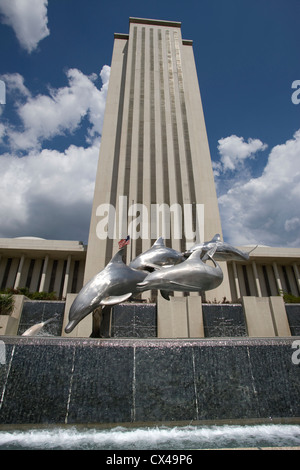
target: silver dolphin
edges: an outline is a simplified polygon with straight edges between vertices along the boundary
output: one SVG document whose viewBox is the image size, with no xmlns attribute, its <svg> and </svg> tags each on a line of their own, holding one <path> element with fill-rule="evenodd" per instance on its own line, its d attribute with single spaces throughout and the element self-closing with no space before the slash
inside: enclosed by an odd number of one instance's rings
<svg viewBox="0 0 300 470">
<path fill-rule="evenodd" d="M 196 244 L 184 253 L 185 256 L 188 257 L 196 250 L 202 249 L 202 254 L 206 253 L 213 248 L 216 247 L 216 250 L 214 255 L 214 259 L 218 261 L 226 261 L 230 260 L 237 261 L 245 261 L 249 260 L 249 254 L 252 250 L 249 252 L 243 252 L 238 249 L 227 243 L 222 241 L 220 235 L 216 234 L 210 241 L 202 243 Z"/>
<path fill-rule="evenodd" d="M 223 273 L 219 265 L 213 258 L 215 248 L 214 248 L 206 253 L 203 259 L 200 259 L 201 249 L 193 252 L 188 259 L 177 265 L 160 269 L 148 274 L 144 281 L 138 283 L 137 287 L 142 291 L 150 289 L 160 289 L 163 297 L 168 298 L 168 296 L 164 293 L 171 291 L 193 292 L 206 291 L 216 288 L 223 282 Z M 203 261 L 207 259 L 211 259 L 214 265 L 215 266 L 210 266 Z"/>
<path fill-rule="evenodd" d="M 121 248 L 102 271 L 95 275 L 79 292 L 71 306 L 69 313 L 69 321 L 65 329 L 65 333 L 70 333 L 80 321 L 95 309 L 100 306 L 111 305 L 115 305 L 128 299 L 135 292 L 137 292 L 136 287 L 137 283 L 142 281 L 146 277 L 147 272 L 130 268 L 122 261 L 122 255 L 125 248 Z"/>
<path fill-rule="evenodd" d="M 132 261 L 130 262 L 129 266 L 132 268 L 145 270 L 154 269 L 161 266 L 174 265 L 183 262 L 185 258 L 183 254 L 171 248 L 165 246 L 164 240 L 160 236 L 155 242 L 150 249 L 139 255 Z"/>
<path fill-rule="evenodd" d="M 38 334 L 44 327 L 47 324 L 56 319 L 53 316 L 52 318 L 34 325 L 26 330 L 22 335 L 23 336 L 34 336 Z"/>
</svg>

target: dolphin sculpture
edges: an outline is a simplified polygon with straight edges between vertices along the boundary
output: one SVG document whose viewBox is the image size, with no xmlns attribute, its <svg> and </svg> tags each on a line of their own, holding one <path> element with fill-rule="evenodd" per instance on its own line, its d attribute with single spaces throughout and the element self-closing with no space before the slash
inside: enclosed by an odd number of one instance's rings
<svg viewBox="0 0 300 470">
<path fill-rule="evenodd" d="M 136 287 L 137 283 L 142 281 L 147 276 L 147 272 L 141 270 L 133 269 L 125 264 L 122 259 L 124 248 L 121 248 L 102 271 L 95 275 L 80 291 L 71 306 L 69 313 L 69 321 L 65 329 L 65 333 L 70 333 L 80 321 L 95 309 L 100 306 L 114 305 L 124 301 L 131 297 L 134 292 L 137 292 Z"/>
<path fill-rule="evenodd" d="M 203 251 L 200 249 L 196 250 L 183 262 L 177 265 L 165 268 L 163 267 L 159 270 L 149 273 L 145 279 L 137 284 L 137 288 L 141 291 L 152 289 L 160 289 L 163 297 L 169 300 L 167 292 L 172 291 L 195 292 L 211 290 L 217 287 L 222 283 L 223 277 L 223 273 L 220 267 L 213 257 L 216 247 L 214 247 L 204 255 L 203 259 L 199 258 Z M 207 265 L 205 262 L 208 258 L 213 262 L 214 266 Z"/>
<path fill-rule="evenodd" d="M 245 261 L 249 260 L 249 255 L 255 248 L 249 252 L 243 252 L 239 250 L 231 245 L 227 243 L 222 241 L 220 235 L 216 234 L 210 241 L 202 243 L 196 244 L 188 250 L 184 252 L 184 257 L 189 257 L 195 250 L 202 249 L 202 253 L 203 255 L 213 248 L 215 245 L 216 249 L 214 256 L 214 259 L 218 261 L 226 261 L 230 260 L 237 261 Z"/>
<path fill-rule="evenodd" d="M 139 255 L 132 261 L 130 262 L 129 266 L 132 268 L 146 270 L 152 270 L 162 266 L 173 265 L 183 262 L 185 258 L 183 254 L 171 248 L 165 246 L 164 241 L 162 237 L 159 237 L 155 242 L 150 249 Z"/>
<path fill-rule="evenodd" d="M 44 327 L 47 324 L 56 319 L 53 316 L 52 318 L 34 325 L 26 330 L 22 335 L 23 336 L 34 336 L 38 334 Z"/>
</svg>

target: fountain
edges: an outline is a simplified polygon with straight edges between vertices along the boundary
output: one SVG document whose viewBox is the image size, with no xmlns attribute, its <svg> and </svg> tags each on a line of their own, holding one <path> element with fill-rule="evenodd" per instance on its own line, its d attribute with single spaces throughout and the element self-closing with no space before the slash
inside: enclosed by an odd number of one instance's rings
<svg viewBox="0 0 300 470">
<path fill-rule="evenodd" d="M 247 336 L 247 328 L 242 304 L 203 304 L 202 306 L 205 337 L 234 337 Z"/>
<path fill-rule="evenodd" d="M 156 304 L 127 303 L 109 306 L 112 312 L 109 318 L 104 316 L 100 331 L 105 338 L 82 338 L 60 337 L 63 303 L 43 303 L 31 305 L 26 302 L 19 328 L 19 335 L 35 322 L 42 321 L 57 315 L 57 322 L 47 324 L 55 329 L 46 336 L 4 336 L 1 344 L 5 346 L 5 360 L 0 363 L 0 443 L 9 441 L 5 433 L 8 426 L 22 428 L 26 437 L 26 426 L 42 427 L 36 436 L 51 433 L 51 425 L 64 436 L 68 436 L 69 426 L 75 426 L 73 444 L 77 439 L 86 442 L 86 435 L 106 436 L 104 427 L 123 426 L 122 436 L 130 440 L 137 429 L 141 435 L 148 425 L 148 436 L 155 434 L 159 446 L 164 427 L 168 427 L 171 440 L 174 427 L 179 431 L 188 449 L 194 432 L 198 446 L 206 446 L 205 430 L 212 435 L 220 428 L 221 435 L 225 436 L 223 445 L 227 445 L 228 425 L 237 425 L 230 430 L 244 429 L 249 436 L 253 430 L 249 424 L 262 423 L 269 425 L 291 426 L 293 437 L 290 442 L 296 442 L 300 434 L 299 424 L 300 410 L 299 394 L 300 386 L 300 364 L 292 360 L 295 337 L 253 338 L 247 336 L 247 328 L 242 305 L 203 305 L 205 338 L 164 339 L 156 337 Z M 296 325 L 295 333 L 299 333 L 297 320 L 293 320 Z M 86 426 L 92 426 L 93 430 L 86 431 Z M 290 319 L 297 314 L 290 311 Z M 54 437 L 54 447 L 59 445 Z M 117 444 L 109 443 L 112 449 Z M 262 438 L 257 442 L 268 442 Z M 115 438 L 119 431 L 115 429 Z"/>
<path fill-rule="evenodd" d="M 98 339 L 23 337 L 5 337 L 6 363 L 1 365 L 0 424 L 33 424 L 54 423 L 58 424 L 99 423 L 141 423 L 202 422 L 210 420 L 280 419 L 293 419 L 300 416 L 299 390 L 300 386 L 300 367 L 292 362 L 292 338 L 244 338 L 188 340 L 138 339 Z"/>
<path fill-rule="evenodd" d="M 292 336 L 300 336 L 300 304 L 286 304 L 285 308 L 286 308 L 287 315 L 291 331 Z"/>
<path fill-rule="evenodd" d="M 59 301 L 33 301 L 25 300 L 20 321 L 17 334 L 21 335 L 29 328 L 40 322 L 43 322 L 54 318 L 54 320 L 45 327 L 42 333 L 44 337 L 46 333 L 51 336 L 60 336 L 62 329 L 65 302 Z"/>
<path fill-rule="evenodd" d="M 294 424 L 284 425 L 280 424 L 240 425 L 234 425 L 188 426 L 139 427 L 135 428 L 120 426 L 107 429 L 100 427 L 81 426 L 73 427 L 43 428 L 36 427 L 32 429 L 21 428 L 14 430 L 0 430 L 0 449 L 20 450 L 24 449 L 41 450 L 116 450 L 120 452 L 116 455 L 122 455 L 123 450 L 131 450 L 131 454 L 137 456 L 141 455 L 144 461 L 147 454 L 139 454 L 136 450 L 167 450 L 166 455 L 171 455 L 179 459 L 179 455 L 172 453 L 172 449 L 187 452 L 181 452 L 181 464 L 185 463 L 188 456 L 190 463 L 195 461 L 195 457 L 200 454 L 193 453 L 193 449 L 252 448 L 258 449 L 274 447 L 298 447 L 300 438 L 300 426 Z M 158 462 L 158 454 L 153 454 L 153 464 Z M 149 461 L 151 457 L 149 453 Z"/>
</svg>

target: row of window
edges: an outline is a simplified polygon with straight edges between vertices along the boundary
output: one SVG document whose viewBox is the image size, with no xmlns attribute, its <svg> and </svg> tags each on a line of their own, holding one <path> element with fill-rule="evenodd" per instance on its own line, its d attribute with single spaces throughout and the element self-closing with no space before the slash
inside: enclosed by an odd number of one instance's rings
<svg viewBox="0 0 300 470">
<path fill-rule="evenodd" d="M 61 273 L 58 273 L 58 260 L 53 260 L 50 276 L 49 285 L 47 289 L 48 292 L 53 292 L 57 278 L 57 275 L 60 275 L 60 282 L 58 292 L 56 292 L 57 296 L 61 298 L 62 296 L 64 284 L 67 265 L 67 260 L 64 260 L 62 269 Z M 8 282 L 10 275 L 12 267 L 13 258 L 7 258 L 5 267 L 3 275 L 0 286 L 0 289 L 3 290 L 6 288 L 13 288 L 16 278 L 17 272 L 14 273 L 14 282 Z M 79 260 L 74 260 L 74 264 L 72 272 L 72 279 L 70 291 L 72 293 L 78 292 L 78 285 L 80 262 Z M 26 287 L 30 290 L 34 271 L 36 264 L 38 260 L 36 259 L 31 259 L 29 265 L 25 281 L 18 287 Z M 36 290 L 38 290 L 40 285 L 45 261 L 40 264 L 39 275 L 36 284 Z"/>
<path fill-rule="evenodd" d="M 289 273 L 286 265 L 280 265 L 280 269 L 282 273 L 283 288 L 286 293 L 293 293 L 296 295 L 300 295 L 300 291 L 297 278 L 295 272 L 293 268 L 289 269 Z M 272 288 L 272 285 L 276 285 L 276 276 L 272 265 L 268 266 L 268 270 L 266 265 L 260 265 L 263 277 L 265 291 L 267 296 L 277 295 L 278 291 L 274 292 L 274 288 Z M 245 295 L 249 296 L 253 295 L 253 289 L 251 289 L 251 281 L 249 278 L 249 272 L 245 264 L 241 266 L 242 269 L 243 279 L 245 290 Z"/>
</svg>

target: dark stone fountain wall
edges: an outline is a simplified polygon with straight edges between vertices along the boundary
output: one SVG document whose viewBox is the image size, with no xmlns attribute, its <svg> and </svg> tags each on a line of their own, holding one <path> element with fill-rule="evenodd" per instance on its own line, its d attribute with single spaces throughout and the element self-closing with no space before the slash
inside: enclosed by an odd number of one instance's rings
<svg viewBox="0 0 300 470">
<path fill-rule="evenodd" d="M 56 336 L 61 336 L 65 306 L 65 302 L 61 301 L 25 301 L 23 307 L 18 330 L 18 335 L 22 335 L 26 330 L 34 325 L 52 318 L 55 319 L 49 323 L 45 325 L 41 334 L 45 335 Z"/>
<path fill-rule="evenodd" d="M 116 305 L 111 309 L 111 314 L 109 321 L 104 318 L 103 324 L 100 330 L 101 336 L 105 337 L 124 338 L 153 338 L 157 337 L 157 317 L 156 304 L 128 303 Z"/>
<path fill-rule="evenodd" d="M 242 304 L 222 304 L 203 304 L 202 306 L 204 329 L 204 337 L 232 337 L 247 336 L 247 330 L 246 321 Z"/>
<path fill-rule="evenodd" d="M 300 336 L 300 304 L 286 304 L 285 307 L 292 336 Z"/>
<path fill-rule="evenodd" d="M 18 337 L 2 337 L 5 344 L 5 363 L 0 365 L 0 424 L 89 423 L 126 423 L 219 420 L 279 419 L 300 418 L 300 364 L 294 363 L 291 356 L 297 352 L 292 346 L 295 337 L 285 338 L 251 338 L 180 340 L 146 339 L 93 339 Z"/>
</svg>

